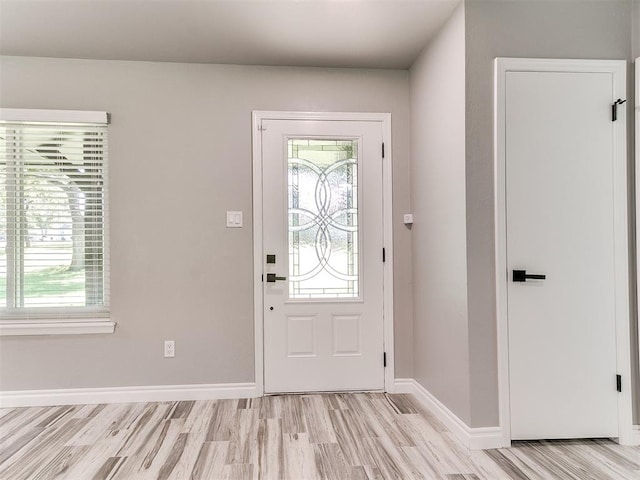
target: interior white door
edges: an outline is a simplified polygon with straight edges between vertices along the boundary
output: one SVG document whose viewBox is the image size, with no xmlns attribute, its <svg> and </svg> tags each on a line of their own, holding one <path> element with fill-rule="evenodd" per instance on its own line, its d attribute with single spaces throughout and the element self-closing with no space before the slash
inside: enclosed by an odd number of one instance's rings
<svg viewBox="0 0 640 480">
<path fill-rule="evenodd" d="M 506 72 L 506 213 L 507 225 L 509 372 L 512 439 L 617 437 L 615 259 L 614 254 L 614 166 L 613 123 L 611 118 L 612 76 L 606 73 L 536 72 Z M 514 282 L 514 272 L 518 270 L 547 277 Z"/>
<path fill-rule="evenodd" d="M 280 120 L 262 119 L 263 213 L 264 377 L 265 393 L 355 390 L 379 390 L 384 388 L 383 345 L 383 263 L 382 123 L 370 121 Z"/>
</svg>

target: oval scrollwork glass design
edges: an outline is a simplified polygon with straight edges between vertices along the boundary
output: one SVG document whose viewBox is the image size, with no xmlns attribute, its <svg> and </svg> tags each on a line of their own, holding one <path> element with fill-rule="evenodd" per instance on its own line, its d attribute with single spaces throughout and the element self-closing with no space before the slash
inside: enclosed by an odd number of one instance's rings
<svg viewBox="0 0 640 480">
<path fill-rule="evenodd" d="M 288 139 L 288 243 L 289 265 L 289 296 L 293 299 L 359 298 L 359 287 L 358 160 L 358 140 L 342 140 Z"/>
</svg>

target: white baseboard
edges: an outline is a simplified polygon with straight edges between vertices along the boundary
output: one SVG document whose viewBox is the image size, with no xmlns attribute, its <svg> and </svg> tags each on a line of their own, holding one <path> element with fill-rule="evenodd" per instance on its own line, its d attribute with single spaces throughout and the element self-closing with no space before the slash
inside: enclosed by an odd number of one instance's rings
<svg viewBox="0 0 640 480">
<path fill-rule="evenodd" d="M 161 385 L 157 386 L 143 386 L 69 389 L 11 391 L 0 392 L 0 408 L 87 404 L 148 402 L 161 401 L 201 400 L 240 398 L 252 398 L 258 396 L 258 390 L 255 383 L 234 383 L 230 384 Z"/>
<path fill-rule="evenodd" d="M 464 446 L 470 449 L 486 449 L 501 448 L 510 445 L 505 445 L 502 433 L 500 427 L 493 427 L 473 428 L 468 426 L 436 398 L 414 379 L 410 378 L 395 380 L 395 393 L 409 393 L 414 395 L 422 404 L 427 409 L 446 426 L 445 427 L 459 439 Z"/>
<path fill-rule="evenodd" d="M 151 386 L 116 387 L 65 389 L 6 391 L 0 392 L 0 408 L 9 408 L 39 406 L 76 405 L 108 403 L 125 403 L 167 401 L 206 400 L 242 398 L 254 398 L 261 395 L 255 383 L 231 383 L 222 384 L 169 385 Z M 473 428 L 468 426 L 413 378 L 396 378 L 394 385 L 394 393 L 411 393 L 454 434 L 465 447 L 472 449 L 489 449 L 506 447 L 500 427 Z M 632 445 L 640 445 L 640 425 L 634 425 L 632 439 Z"/>
</svg>

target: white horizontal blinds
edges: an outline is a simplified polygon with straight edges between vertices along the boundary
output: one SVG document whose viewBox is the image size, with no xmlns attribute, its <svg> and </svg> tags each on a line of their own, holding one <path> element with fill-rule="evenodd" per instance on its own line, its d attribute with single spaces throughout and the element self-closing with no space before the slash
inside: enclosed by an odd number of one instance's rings
<svg viewBox="0 0 640 480">
<path fill-rule="evenodd" d="M 0 127 L 0 307 L 4 316 L 62 318 L 72 316 L 102 316 L 108 312 L 108 270 L 106 234 L 107 203 L 106 174 L 107 142 L 106 125 L 46 123 L 3 123 Z"/>
</svg>

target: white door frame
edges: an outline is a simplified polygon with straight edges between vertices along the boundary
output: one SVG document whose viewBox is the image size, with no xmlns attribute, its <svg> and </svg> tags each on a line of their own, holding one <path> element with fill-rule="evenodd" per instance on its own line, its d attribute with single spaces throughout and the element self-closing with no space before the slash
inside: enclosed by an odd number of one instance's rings
<svg viewBox="0 0 640 480">
<path fill-rule="evenodd" d="M 390 393 L 394 391 L 395 377 L 394 373 L 393 302 L 393 237 L 392 208 L 392 162 L 391 113 L 303 112 L 273 111 L 252 111 L 253 203 L 253 230 L 254 298 L 255 378 L 257 396 L 264 396 L 264 306 L 262 277 L 263 271 L 263 217 L 262 198 L 263 194 L 262 179 L 262 153 L 261 122 L 266 119 L 279 120 L 358 121 L 379 122 L 382 126 L 382 135 L 385 148 L 383 166 L 383 231 L 386 256 L 383 268 L 384 305 L 383 309 L 384 347 L 387 361 L 384 376 L 385 391 Z"/>
<path fill-rule="evenodd" d="M 494 130 L 495 245 L 498 371 L 499 389 L 499 416 L 504 446 L 511 446 L 508 321 L 507 298 L 508 279 L 507 260 L 505 133 L 506 73 L 516 71 L 543 72 L 593 72 L 610 73 L 613 77 L 614 88 L 613 97 L 626 99 L 626 60 L 587 60 L 496 58 L 494 62 L 495 88 Z M 632 416 L 629 300 L 628 251 L 627 182 L 626 110 L 623 104 L 618 115 L 620 121 L 613 123 L 614 173 L 615 289 L 617 368 L 622 378 L 622 392 L 618 397 L 618 441 L 622 444 L 631 444 L 633 440 L 632 429 Z M 616 385 L 612 377 L 612 389 Z"/>
<path fill-rule="evenodd" d="M 635 231 L 636 235 L 635 239 L 636 257 L 635 271 L 636 283 L 636 314 L 640 309 L 638 302 L 640 298 L 640 277 L 638 274 L 638 266 L 640 249 L 638 248 L 640 236 L 640 223 L 638 220 L 640 213 L 640 194 L 639 190 L 640 186 L 640 57 L 635 59 L 635 208 Z M 640 425 L 633 426 L 633 445 L 640 445 Z M 637 328 L 638 338 L 636 338 L 638 351 L 640 349 L 640 323 L 639 322 Z M 640 322 L 639 314 L 635 321 Z M 638 357 L 640 362 L 640 351 Z M 636 380 L 640 383 L 640 379 Z M 636 394 L 640 395 L 640 391 Z"/>
</svg>

